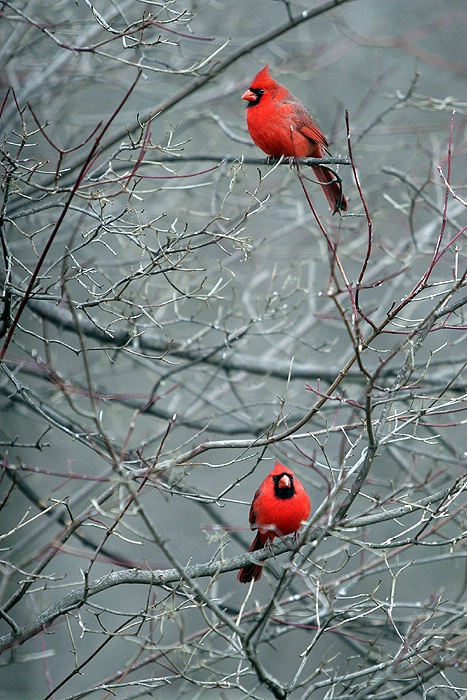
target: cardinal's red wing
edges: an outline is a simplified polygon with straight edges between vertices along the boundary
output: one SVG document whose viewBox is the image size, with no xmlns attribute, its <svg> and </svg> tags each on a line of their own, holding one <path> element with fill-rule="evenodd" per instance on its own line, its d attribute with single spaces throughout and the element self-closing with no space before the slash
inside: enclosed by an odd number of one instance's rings
<svg viewBox="0 0 467 700">
<path fill-rule="evenodd" d="M 309 140 L 327 148 L 328 144 L 324 134 L 318 125 L 314 120 L 306 107 L 298 100 L 296 100 L 294 106 L 295 117 L 298 130 Z"/>
<path fill-rule="evenodd" d="M 328 145 L 326 139 L 324 135 L 316 124 L 304 126 L 299 128 L 299 131 L 311 141 L 315 142 L 322 146 L 326 151 Z"/>
<path fill-rule="evenodd" d="M 258 499 L 260 492 L 259 488 L 255 493 L 255 495 L 252 502 L 249 513 L 249 517 L 250 529 L 254 530 L 255 528 L 256 530 L 256 517 L 255 504 L 257 499 Z"/>
</svg>

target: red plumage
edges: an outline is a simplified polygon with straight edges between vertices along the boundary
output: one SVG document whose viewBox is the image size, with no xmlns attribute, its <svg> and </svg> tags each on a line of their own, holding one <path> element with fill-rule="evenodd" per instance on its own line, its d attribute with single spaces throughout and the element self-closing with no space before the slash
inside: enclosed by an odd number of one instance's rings
<svg viewBox="0 0 467 700">
<path fill-rule="evenodd" d="M 251 529 L 258 531 L 249 551 L 255 551 L 264 547 L 267 540 L 271 541 L 275 538 L 295 533 L 309 517 L 311 508 L 309 497 L 301 483 L 290 469 L 276 461 L 275 467 L 264 480 L 256 492 L 250 509 L 249 520 Z M 240 570 L 237 577 L 241 583 L 247 583 L 253 580 L 259 580 L 262 573 L 262 565 L 250 564 Z"/>
<path fill-rule="evenodd" d="M 303 103 L 299 100 L 285 87 L 271 78 L 267 64 L 254 78 L 249 88 L 241 97 L 248 102 L 246 113 L 248 130 L 254 143 L 269 156 L 277 158 L 281 156 L 300 158 L 310 157 L 322 158 L 329 154 L 327 139 Z M 342 193 L 341 185 L 330 170 L 324 166 L 316 166 L 312 169 L 325 194 L 333 213 L 348 210 L 348 201 Z"/>
</svg>

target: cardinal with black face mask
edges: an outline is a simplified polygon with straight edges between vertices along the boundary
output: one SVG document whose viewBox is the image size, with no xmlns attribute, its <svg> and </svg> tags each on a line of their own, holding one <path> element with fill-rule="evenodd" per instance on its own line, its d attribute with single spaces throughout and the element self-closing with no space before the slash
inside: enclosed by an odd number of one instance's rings
<svg viewBox="0 0 467 700">
<path fill-rule="evenodd" d="M 276 81 L 270 75 L 267 65 L 254 78 L 249 88 L 241 97 L 248 102 L 246 113 L 248 130 L 254 143 L 270 157 L 304 158 L 308 157 L 323 158 L 330 155 L 326 138 L 303 103 L 290 92 L 287 88 Z M 312 169 L 317 180 L 320 184 L 333 212 L 348 210 L 348 202 L 333 172 L 324 166 L 314 166 Z"/>
<path fill-rule="evenodd" d="M 275 467 L 262 483 L 256 492 L 250 509 L 249 520 L 251 529 L 258 531 L 249 551 L 256 551 L 264 547 L 267 541 L 271 541 L 275 538 L 291 534 L 297 532 L 310 515 L 310 500 L 303 486 L 291 470 L 277 461 Z M 237 577 L 241 583 L 247 583 L 253 580 L 259 580 L 262 573 L 262 564 L 249 564 L 240 570 Z"/>
</svg>

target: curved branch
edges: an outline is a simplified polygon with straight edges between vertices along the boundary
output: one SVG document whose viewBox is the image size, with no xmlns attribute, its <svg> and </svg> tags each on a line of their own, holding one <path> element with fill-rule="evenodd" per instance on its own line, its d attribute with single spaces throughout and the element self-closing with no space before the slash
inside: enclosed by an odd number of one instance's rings
<svg viewBox="0 0 467 700">
<path fill-rule="evenodd" d="M 353 1 L 354 0 L 326 0 L 315 8 L 304 10 L 284 23 L 244 44 L 224 59 L 215 62 L 215 68 L 209 72 L 196 78 L 172 96 L 161 102 L 144 115 L 140 116 L 136 124 L 130 126 L 126 125 L 115 133 L 105 145 L 105 149 L 112 148 L 132 134 L 139 132 L 142 124 L 152 121 L 157 115 L 165 114 L 186 98 L 218 76 L 229 67 L 244 56 L 250 53 L 255 49 L 268 43 L 306 22 L 326 13 L 335 8 Z M 83 158 L 79 157 L 69 166 L 71 174 L 84 163 Z"/>
<path fill-rule="evenodd" d="M 164 570 L 147 571 L 135 568 L 112 573 L 86 583 L 72 591 L 59 601 L 50 606 L 31 623 L 0 637 L 0 653 L 15 646 L 20 645 L 46 628 L 63 615 L 84 605 L 90 598 L 115 586 L 126 584 L 138 584 L 154 586 L 166 585 L 180 581 L 180 572 L 176 568 Z M 236 570 L 252 562 L 261 562 L 287 552 L 297 551 L 297 543 L 292 535 L 268 548 L 230 558 L 221 562 L 212 562 L 184 567 L 185 578 L 200 578 L 217 576 L 223 573 Z M 362 527 L 411 514 L 416 510 L 425 510 L 428 505 L 442 500 L 453 492 L 453 488 L 447 488 L 437 493 L 411 504 L 378 514 L 339 524 L 340 529 Z M 323 527 L 319 527 L 307 533 L 307 541 L 313 543 L 318 539 L 332 534 L 332 530 Z M 459 482 L 456 487 L 461 488 L 463 484 Z"/>
</svg>

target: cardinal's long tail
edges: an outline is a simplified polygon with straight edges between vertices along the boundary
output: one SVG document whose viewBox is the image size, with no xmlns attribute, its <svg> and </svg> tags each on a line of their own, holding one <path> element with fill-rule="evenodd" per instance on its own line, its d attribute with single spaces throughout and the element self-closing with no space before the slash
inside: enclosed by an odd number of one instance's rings
<svg viewBox="0 0 467 700">
<path fill-rule="evenodd" d="M 237 576 L 238 581 L 242 583 L 248 583 L 253 580 L 258 581 L 262 574 L 262 565 L 250 564 L 240 570 Z M 248 552 L 256 551 L 263 548 L 264 544 L 261 540 L 261 535 L 259 531 L 258 531 L 254 540 Z"/>
<path fill-rule="evenodd" d="M 317 166 L 312 168 L 312 169 L 317 180 L 320 183 L 326 197 L 332 210 L 333 214 L 339 211 L 348 211 L 348 202 L 342 191 L 341 183 L 336 178 L 335 174 L 327 168 L 323 166 Z"/>
</svg>

